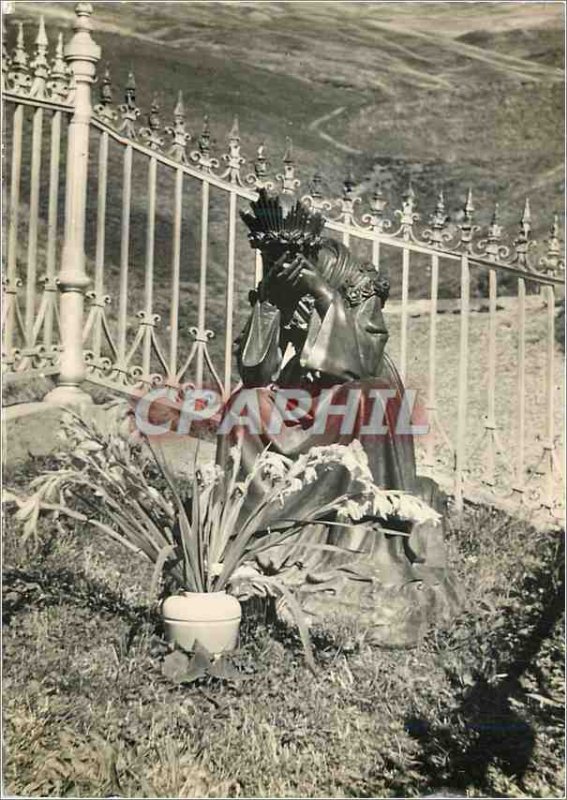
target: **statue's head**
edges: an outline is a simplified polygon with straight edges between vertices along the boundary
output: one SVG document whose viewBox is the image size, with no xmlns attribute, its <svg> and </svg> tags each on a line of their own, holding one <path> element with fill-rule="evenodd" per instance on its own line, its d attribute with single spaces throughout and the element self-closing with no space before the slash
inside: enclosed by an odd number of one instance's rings
<svg viewBox="0 0 567 800">
<path fill-rule="evenodd" d="M 301 252 L 308 258 L 315 258 L 323 241 L 322 234 L 325 222 L 321 214 L 312 210 L 305 204 L 287 194 L 277 195 L 270 194 L 264 189 L 260 189 L 258 199 L 251 202 L 251 212 L 241 212 L 241 217 L 249 230 L 248 237 L 252 248 L 260 250 L 265 263 L 268 267 L 288 251 L 291 257 Z"/>
</svg>

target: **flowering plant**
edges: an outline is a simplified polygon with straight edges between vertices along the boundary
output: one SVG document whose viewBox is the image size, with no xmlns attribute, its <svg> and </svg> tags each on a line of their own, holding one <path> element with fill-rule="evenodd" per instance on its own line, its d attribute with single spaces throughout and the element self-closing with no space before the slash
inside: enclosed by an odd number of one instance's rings
<svg viewBox="0 0 567 800">
<path fill-rule="evenodd" d="M 88 523 L 91 527 L 150 560 L 155 565 L 151 588 L 152 596 L 163 578 L 166 592 L 181 588 L 198 592 L 235 590 L 248 582 L 248 592 L 265 594 L 275 590 L 283 597 L 291 612 L 300 610 L 289 590 L 276 577 L 262 575 L 253 565 L 258 554 L 274 546 L 289 543 L 307 523 L 322 522 L 352 524 L 369 517 L 383 519 L 396 517 L 418 522 L 438 520 L 438 514 L 419 499 L 404 493 L 380 489 L 374 484 L 363 448 L 358 442 L 314 448 L 294 461 L 267 449 L 257 456 L 253 468 L 242 482 L 240 478 L 242 449 L 238 444 L 231 449 L 226 470 L 217 465 L 196 466 L 192 478 L 185 481 L 186 495 L 181 481 L 173 475 L 161 455 L 148 440 L 148 448 L 113 431 L 104 431 L 94 422 L 69 413 L 62 424 L 69 447 L 56 457 L 57 470 L 44 473 L 31 483 L 33 494 L 25 498 L 9 492 L 5 499 L 19 504 L 16 517 L 24 522 L 24 537 L 32 534 L 42 510 Z M 309 491 L 327 470 L 340 470 L 348 480 L 348 491 L 339 494 Z M 250 511 L 245 505 L 255 478 L 261 478 L 266 491 Z M 306 643 L 306 634 L 298 618 L 298 626 Z"/>
</svg>

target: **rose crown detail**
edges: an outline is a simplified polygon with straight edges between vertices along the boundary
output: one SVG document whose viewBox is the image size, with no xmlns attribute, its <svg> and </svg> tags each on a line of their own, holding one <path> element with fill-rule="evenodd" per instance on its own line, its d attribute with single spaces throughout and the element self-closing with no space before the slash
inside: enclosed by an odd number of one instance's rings
<svg viewBox="0 0 567 800">
<path fill-rule="evenodd" d="M 312 211 L 299 200 L 292 204 L 286 203 L 287 195 L 281 198 L 276 195 L 269 195 L 265 189 L 260 189 L 258 200 L 250 202 L 252 212 L 240 212 L 240 216 L 249 230 L 248 237 L 252 247 L 258 249 L 263 249 L 273 244 L 288 246 L 295 250 L 320 247 L 325 220 L 320 213 Z"/>
</svg>

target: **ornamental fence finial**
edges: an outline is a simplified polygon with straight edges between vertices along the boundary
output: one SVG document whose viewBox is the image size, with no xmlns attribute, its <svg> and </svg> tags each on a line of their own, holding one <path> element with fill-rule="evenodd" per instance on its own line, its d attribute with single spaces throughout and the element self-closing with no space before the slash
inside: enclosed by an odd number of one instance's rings
<svg viewBox="0 0 567 800">
<path fill-rule="evenodd" d="M 354 205 L 361 202 L 360 197 L 354 196 L 354 189 L 356 182 L 351 170 L 349 170 L 343 182 L 343 186 L 342 197 L 338 200 L 337 204 L 340 210 L 341 221 L 346 225 L 354 224 Z"/>
<path fill-rule="evenodd" d="M 157 95 L 154 95 L 148 116 L 148 125 L 140 129 L 140 136 L 145 139 L 148 147 L 152 150 L 158 151 L 162 149 L 164 140 L 160 135 L 161 121 L 159 115 L 160 108 L 157 99 Z"/>
<path fill-rule="evenodd" d="M 188 160 L 186 150 L 188 142 L 191 140 L 191 135 L 186 129 L 185 108 L 181 89 L 178 94 L 177 101 L 173 111 L 173 126 L 165 127 L 165 133 L 172 137 L 172 142 L 166 155 L 183 164 L 188 164 Z"/>
<path fill-rule="evenodd" d="M 203 121 L 203 127 L 197 143 L 198 149 L 192 152 L 190 157 L 192 161 L 196 162 L 199 168 L 206 173 L 211 174 L 213 169 L 219 168 L 219 160 L 211 156 L 210 148 L 211 142 L 211 133 L 209 125 L 208 115 L 205 115 Z"/>
<path fill-rule="evenodd" d="M 227 164 L 227 168 L 220 177 L 240 186 L 242 185 L 240 173 L 241 165 L 245 163 L 245 159 L 241 156 L 240 149 L 240 135 L 238 117 L 235 115 L 232 127 L 229 133 L 229 152 L 222 155 L 222 159 Z"/>
<path fill-rule="evenodd" d="M 47 58 L 48 40 L 46 33 L 45 26 L 44 17 L 41 15 L 37 35 L 35 40 L 36 50 L 31 66 L 33 71 L 33 78 L 30 90 L 30 97 L 36 97 L 39 99 L 45 99 L 46 93 L 47 80 L 49 72 L 49 67 Z"/>
<path fill-rule="evenodd" d="M 559 224 L 557 212 L 554 216 L 547 240 L 547 252 L 540 260 L 539 265 L 545 273 L 553 276 L 561 273 L 565 271 L 565 262 L 562 257 L 562 249 L 559 237 Z"/>
<path fill-rule="evenodd" d="M 62 102 L 67 98 L 69 91 L 69 72 L 65 63 L 64 59 L 63 36 L 62 32 L 59 32 L 56 45 L 54 58 L 51 67 L 48 83 L 48 87 L 54 99 Z"/>
<path fill-rule="evenodd" d="M 11 89 L 17 93 L 25 93 L 29 88 L 31 84 L 31 78 L 29 74 L 28 60 L 28 56 L 25 50 L 23 22 L 18 22 L 18 31 L 14 51 L 11 60 L 11 68 L 8 74 L 8 79 Z"/>
<path fill-rule="evenodd" d="M 118 130 L 127 137 L 133 139 L 137 138 L 135 123 L 140 115 L 140 110 L 136 104 L 136 83 L 134 73 L 130 70 L 127 77 L 124 94 L 124 103 L 119 106 L 119 111 L 121 115 L 121 123 Z"/>
<path fill-rule="evenodd" d="M 463 209 L 463 217 L 459 226 L 460 232 L 460 244 L 463 250 L 468 253 L 472 253 L 473 245 L 473 236 L 480 231 L 480 226 L 473 223 L 475 208 L 473 201 L 472 187 L 469 187 L 465 203 Z"/>
<path fill-rule="evenodd" d="M 304 202 L 311 208 L 316 211 L 324 212 L 332 210 L 332 204 L 329 200 L 325 199 L 322 189 L 323 183 L 323 177 L 317 169 L 309 184 L 309 190 L 307 194 L 300 199 Z"/>
<path fill-rule="evenodd" d="M 414 223 L 418 221 L 419 215 L 415 210 L 415 192 L 410 178 L 409 178 L 406 190 L 402 196 L 402 206 L 400 210 L 396 210 L 395 214 L 400 218 L 400 229 L 395 233 L 401 235 L 403 239 L 408 240 L 414 238 L 413 229 Z"/>
<path fill-rule="evenodd" d="M 526 198 L 522 215 L 519 224 L 519 233 L 514 241 L 515 251 L 515 264 L 522 269 L 530 270 L 531 266 L 528 262 L 528 254 L 530 249 L 535 245 L 536 241 L 531 238 L 531 214 L 529 198 Z"/>
<path fill-rule="evenodd" d="M 368 224 L 375 233 L 379 233 L 391 227 L 392 222 L 384 217 L 384 212 L 388 204 L 380 182 L 377 179 L 374 184 L 374 188 L 369 203 L 371 212 L 363 215 L 361 219 L 363 223 Z"/>
<path fill-rule="evenodd" d="M 430 217 L 430 228 L 423 232 L 423 239 L 428 242 L 437 249 L 442 248 L 443 244 L 451 239 L 451 234 L 447 228 L 449 221 L 449 216 L 446 209 L 445 200 L 443 190 L 439 190 L 436 205 L 434 211 Z"/>
<path fill-rule="evenodd" d="M 100 86 L 99 102 L 94 108 L 96 115 L 106 123 L 110 124 L 117 118 L 117 113 L 113 107 L 113 100 L 112 87 L 109 66 L 107 62 Z"/>
<path fill-rule="evenodd" d="M 70 63 L 83 61 L 96 63 L 100 58 L 101 53 L 100 48 L 94 41 L 91 36 L 93 25 L 91 18 L 93 11 L 92 3 L 84 2 L 78 2 L 75 7 L 75 21 L 73 27 L 74 34 L 69 42 L 64 49 L 65 57 Z M 94 71 L 91 77 L 91 70 L 87 70 L 81 69 L 79 74 L 86 80 L 94 78 Z"/>
<path fill-rule="evenodd" d="M 290 137 L 286 137 L 286 148 L 283 157 L 283 173 L 276 175 L 276 179 L 281 183 L 282 193 L 293 194 L 300 185 L 300 181 L 295 176 L 295 163 L 293 157 L 293 145 Z"/>
<path fill-rule="evenodd" d="M 263 188 L 270 190 L 274 188 L 273 182 L 267 178 L 268 162 L 266 155 L 266 146 L 264 142 L 261 142 L 257 149 L 256 158 L 254 161 L 254 172 L 246 176 L 246 183 L 259 190 Z"/>
</svg>

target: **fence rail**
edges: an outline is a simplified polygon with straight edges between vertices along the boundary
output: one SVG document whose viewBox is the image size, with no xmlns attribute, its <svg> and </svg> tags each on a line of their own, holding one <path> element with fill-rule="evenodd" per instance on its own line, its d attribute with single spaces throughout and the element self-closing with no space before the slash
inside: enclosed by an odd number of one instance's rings
<svg viewBox="0 0 567 800">
<path fill-rule="evenodd" d="M 410 183 L 393 213 L 379 184 L 365 199 L 358 195 L 354 179 L 348 176 L 339 199 L 324 197 L 322 176 L 316 174 L 302 193 L 290 141 L 277 176 L 269 175 L 265 144 L 259 146 L 249 171 L 244 168 L 238 119 L 229 132 L 227 151 L 218 157 L 212 151 L 210 126 L 206 118 L 192 150 L 181 93 L 174 108 L 172 125 L 163 126 L 156 100 L 141 124 L 134 77 L 129 75 L 122 104 L 115 106 L 109 69 L 100 77 L 99 102 L 93 103 L 91 89 L 100 52 L 91 37 L 91 7 L 79 2 L 73 36 L 65 48 L 60 34 L 50 63 L 45 26 L 41 20 L 32 59 L 27 55 L 21 23 L 12 54 L 4 53 L 2 83 L 10 161 L 8 239 L 4 281 L 3 369 L 7 377 L 57 370 L 60 382 L 51 399 L 67 402 L 80 396 L 84 378 L 126 393 L 144 385 L 200 385 L 210 381 L 227 397 L 234 385 L 232 345 L 247 304 L 247 293 L 262 275 L 259 255 L 249 250 L 236 213 L 263 187 L 296 195 L 326 216 L 326 229 L 379 269 L 393 273 L 400 314 L 390 316 L 401 376 L 420 385 L 432 431 L 420 454 L 424 468 L 444 467 L 453 474 L 458 505 L 475 475 L 491 488 L 553 509 L 557 502 L 556 482 L 562 478 L 557 451 L 557 378 L 559 373 L 554 334 L 557 291 L 562 294 L 564 267 L 557 215 L 553 218 L 546 242 L 533 240 L 530 205 L 527 199 L 515 235 L 505 236 L 497 205 L 486 228 L 477 225 L 472 193 L 469 189 L 457 222 L 451 222 L 442 191 L 431 214 L 423 221 Z M 502 343 L 498 290 L 516 286 L 515 317 L 516 355 L 515 386 L 505 382 L 513 412 L 505 427 L 506 436 L 514 438 L 514 450 L 503 440 L 500 354 Z M 458 326 L 450 328 L 454 379 L 449 393 L 440 357 L 447 357 L 447 342 L 440 341 L 440 286 L 449 273 L 460 297 Z M 412 282 L 416 275 L 429 281 L 427 321 L 418 375 L 410 347 Z M 534 411 L 527 398 L 533 355 L 528 333 L 535 326 L 539 332 L 544 408 L 533 431 Z M 475 363 L 474 340 L 480 330 L 471 307 L 472 290 L 480 276 L 486 285 L 488 312 L 480 365 Z M 483 391 L 479 401 L 472 370 L 482 372 Z M 58 246 L 63 194 L 65 198 L 63 247 Z"/>
</svg>

